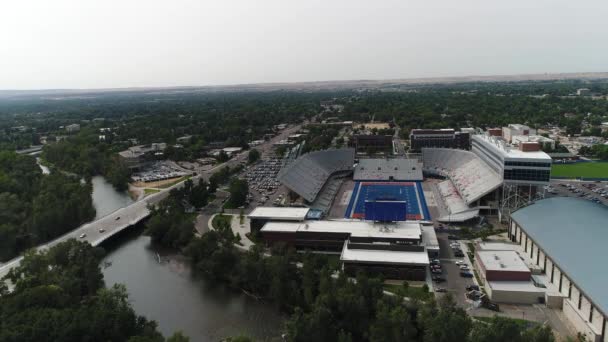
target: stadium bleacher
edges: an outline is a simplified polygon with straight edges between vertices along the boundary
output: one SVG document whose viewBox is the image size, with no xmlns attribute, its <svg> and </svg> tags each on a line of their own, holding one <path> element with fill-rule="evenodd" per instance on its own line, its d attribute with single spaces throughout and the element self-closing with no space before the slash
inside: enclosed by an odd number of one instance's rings
<svg viewBox="0 0 608 342">
<path fill-rule="evenodd" d="M 296 193 L 309 202 L 313 202 L 329 178 L 334 174 L 341 172 L 349 172 L 353 170 L 354 158 L 354 149 L 350 148 L 329 150 L 311 152 L 300 157 L 280 171 L 277 178 L 284 185 Z"/>
<path fill-rule="evenodd" d="M 410 159 L 397 158 L 393 159 L 361 159 L 354 169 L 354 181 L 423 181 L 422 167 L 421 163 L 416 159 Z"/>
<path fill-rule="evenodd" d="M 466 204 L 470 205 L 482 197 L 501 186 L 502 182 L 502 178 L 476 155 L 468 151 L 455 149 L 435 148 L 422 148 L 423 162 L 423 170 L 428 173 L 437 175 L 449 178 Z"/>
<path fill-rule="evenodd" d="M 437 206 L 439 213 L 438 221 L 447 222 L 461 222 L 475 217 L 479 215 L 479 209 L 470 208 L 461 197 L 453 183 L 449 179 L 436 184 L 432 187 L 437 204 Z"/>
</svg>

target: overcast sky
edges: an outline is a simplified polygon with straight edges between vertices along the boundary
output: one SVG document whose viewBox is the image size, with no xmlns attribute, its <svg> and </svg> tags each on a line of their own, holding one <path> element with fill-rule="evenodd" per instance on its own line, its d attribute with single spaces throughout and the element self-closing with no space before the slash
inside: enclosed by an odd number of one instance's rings
<svg viewBox="0 0 608 342">
<path fill-rule="evenodd" d="M 608 71 L 608 1 L 554 0 L 323 0 L 43 0 L 1 0 L 0 5 L 0 89 L 89 88 L 204 85 L 333 80 L 374 79 L 536 73 Z"/>
</svg>

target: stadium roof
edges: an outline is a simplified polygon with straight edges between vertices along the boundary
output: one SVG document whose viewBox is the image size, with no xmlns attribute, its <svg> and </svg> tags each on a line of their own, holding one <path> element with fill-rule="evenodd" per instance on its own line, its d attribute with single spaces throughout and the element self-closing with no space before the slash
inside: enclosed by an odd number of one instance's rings
<svg viewBox="0 0 608 342">
<path fill-rule="evenodd" d="M 374 224 L 374 222 L 354 220 L 312 220 L 303 222 L 269 222 L 264 225 L 261 230 L 263 232 L 282 232 L 286 233 L 293 232 L 340 233 L 350 233 L 352 237 L 365 237 L 382 238 L 405 239 L 411 240 L 414 239 L 421 239 L 421 229 L 419 221 L 409 221 L 387 224 Z"/>
<path fill-rule="evenodd" d="M 538 201 L 531 205 L 516 211 L 511 216 L 533 241 L 538 244 L 555 263 L 582 291 L 603 314 L 608 314 L 608 292 L 605 287 L 608 282 L 608 273 L 604 263 L 608 258 L 608 250 L 605 246 L 608 242 L 608 207 L 588 201 L 574 198 L 556 197 Z"/>
<path fill-rule="evenodd" d="M 310 209 L 308 208 L 284 207 L 257 207 L 248 215 L 250 218 L 265 219 L 288 220 L 299 221 L 303 221 L 306 217 Z"/>
<path fill-rule="evenodd" d="M 376 250 L 372 249 L 350 249 L 348 245 L 348 241 L 346 241 L 340 258 L 341 261 L 350 262 L 378 264 L 376 263 L 407 265 L 429 265 L 429 261 L 428 252 L 424 251 L 419 252 L 411 251 Z"/>
</svg>

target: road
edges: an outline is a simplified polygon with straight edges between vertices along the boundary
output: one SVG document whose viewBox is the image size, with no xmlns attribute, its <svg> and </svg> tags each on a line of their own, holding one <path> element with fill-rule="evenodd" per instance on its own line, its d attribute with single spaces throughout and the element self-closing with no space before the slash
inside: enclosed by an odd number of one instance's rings
<svg viewBox="0 0 608 342">
<path fill-rule="evenodd" d="M 184 182 L 180 182 L 157 193 L 149 195 L 143 199 L 123 208 L 117 210 L 97 220 L 85 224 L 49 242 L 36 247 L 37 250 L 46 250 L 64 241 L 74 238 L 89 242 L 92 246 L 97 246 L 105 240 L 126 228 L 137 223 L 149 215 L 148 205 L 154 205 L 167 197 L 172 189 L 183 187 Z M 217 170 L 226 166 L 235 167 L 239 164 L 247 162 L 248 152 L 243 152 L 226 162 L 218 165 L 212 169 L 199 173 L 191 179 L 196 183 L 201 179 L 208 180 L 211 175 Z M 277 141 L 286 138 L 287 136 L 300 129 L 302 125 L 300 124 L 285 129 L 278 135 L 263 144 L 256 147 L 262 154 L 267 154 L 272 151 L 272 144 Z M 0 265 L 0 279 L 8 273 L 10 269 L 18 265 L 21 261 L 23 257 L 19 256 Z"/>
</svg>

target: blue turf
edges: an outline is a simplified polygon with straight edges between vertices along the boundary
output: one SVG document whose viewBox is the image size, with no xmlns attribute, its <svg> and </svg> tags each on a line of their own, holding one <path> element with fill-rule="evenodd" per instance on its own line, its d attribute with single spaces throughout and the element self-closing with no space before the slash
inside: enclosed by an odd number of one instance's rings
<svg viewBox="0 0 608 342">
<path fill-rule="evenodd" d="M 407 211 L 408 219 L 428 219 L 429 215 L 421 188 L 419 183 L 411 182 L 398 183 L 398 182 L 391 183 L 387 182 L 357 182 L 355 186 L 344 217 L 350 218 L 351 217 L 360 218 L 364 217 L 365 211 L 365 200 L 387 199 L 407 202 Z M 423 209 L 420 213 L 420 206 L 416 195 L 417 191 L 421 199 Z"/>
</svg>

